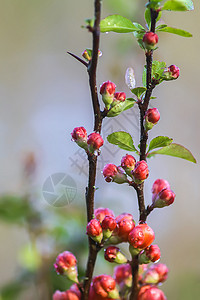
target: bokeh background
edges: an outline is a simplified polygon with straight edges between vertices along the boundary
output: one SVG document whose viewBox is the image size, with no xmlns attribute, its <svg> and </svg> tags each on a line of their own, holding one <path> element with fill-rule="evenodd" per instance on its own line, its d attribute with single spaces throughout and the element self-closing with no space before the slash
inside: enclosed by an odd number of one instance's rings
<svg viewBox="0 0 200 300">
<path fill-rule="evenodd" d="M 52 265 L 58 252 L 65 249 L 74 252 L 79 261 L 80 276 L 83 276 L 87 254 L 87 239 L 85 235 L 85 214 L 84 193 L 87 182 L 87 162 L 86 157 L 71 140 L 70 133 L 75 126 L 83 126 L 91 133 L 93 126 L 92 110 L 87 75 L 84 67 L 66 54 L 67 50 L 79 55 L 83 50 L 91 47 L 91 36 L 86 30 L 81 28 L 85 19 L 93 16 L 93 1 L 17 0 L 0 0 L 0 133 L 1 137 L 0 158 L 1 171 L 0 182 L 0 233 L 1 237 L 0 256 L 0 300 L 51 299 L 53 290 L 67 288 L 70 284 L 55 274 Z M 199 166 L 183 160 L 165 156 L 159 156 L 149 161 L 150 175 L 145 188 L 146 202 L 151 203 L 151 186 L 156 178 L 166 178 L 177 196 L 173 206 L 155 211 L 150 215 L 148 223 L 154 230 L 162 252 L 161 262 L 167 264 L 170 270 L 169 280 L 162 287 L 169 299 L 183 300 L 197 299 L 200 292 L 200 249 L 199 230 L 200 226 L 199 209 Z M 198 161 L 200 161 L 199 149 L 200 145 L 199 88 L 200 9 L 198 0 L 194 0 L 195 11 L 182 13 L 176 12 L 164 12 L 163 19 L 168 25 L 187 30 L 193 34 L 193 38 L 184 38 L 166 33 L 159 33 L 159 48 L 154 55 L 157 60 L 166 61 L 167 65 L 176 64 L 181 68 L 181 77 L 176 81 L 161 84 L 153 93 L 158 98 L 152 101 L 152 106 L 156 106 L 162 115 L 160 121 L 149 136 L 166 135 L 190 149 Z M 140 86 L 144 62 L 144 55 L 131 34 L 121 35 L 110 33 L 101 35 L 101 49 L 104 55 L 100 58 L 98 70 L 98 85 L 107 80 L 115 81 L 118 91 L 124 91 L 131 96 L 124 82 L 124 74 L 128 66 L 135 69 L 137 85 Z M 126 152 L 106 143 L 99 160 L 97 181 L 96 206 L 105 206 L 113 209 L 116 215 L 123 212 L 129 212 L 138 220 L 138 211 L 135 192 L 126 186 L 105 183 L 100 172 L 106 162 L 118 164 Z M 68 192 L 69 204 L 61 207 L 50 204 L 43 197 L 44 184 L 48 177 L 57 174 L 66 174 L 70 179 Z M 136 0 L 105 0 L 103 4 L 102 16 L 118 13 L 144 25 L 143 8 L 146 1 Z M 116 130 L 123 129 L 131 133 L 137 146 L 139 142 L 137 109 L 133 108 L 125 114 L 105 121 L 103 131 L 103 137 Z M 100 256 L 97 262 L 96 275 L 105 272 L 112 274 L 112 269 Z"/>
</svg>

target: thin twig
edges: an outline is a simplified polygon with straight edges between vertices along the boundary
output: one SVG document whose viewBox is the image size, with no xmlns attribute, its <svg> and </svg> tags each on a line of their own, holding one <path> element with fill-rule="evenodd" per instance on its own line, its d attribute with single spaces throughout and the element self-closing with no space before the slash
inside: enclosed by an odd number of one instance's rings
<svg viewBox="0 0 200 300">
<path fill-rule="evenodd" d="M 73 57 L 87 67 L 88 67 L 88 63 L 79 57 L 74 54 L 70 52 L 66 52 Z"/>
</svg>

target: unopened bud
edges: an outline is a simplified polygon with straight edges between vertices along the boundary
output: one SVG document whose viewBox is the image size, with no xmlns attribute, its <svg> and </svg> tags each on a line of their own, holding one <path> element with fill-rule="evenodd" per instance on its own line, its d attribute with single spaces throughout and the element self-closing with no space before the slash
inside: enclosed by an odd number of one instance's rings
<svg viewBox="0 0 200 300">
<path fill-rule="evenodd" d="M 127 177 L 124 171 L 115 165 L 113 164 L 107 164 L 103 169 L 103 175 L 105 179 L 107 182 L 111 182 L 112 181 L 117 183 L 120 184 L 128 182 Z"/>
<path fill-rule="evenodd" d="M 153 128 L 154 125 L 158 122 L 160 118 L 160 114 L 157 108 L 151 108 L 147 110 L 144 117 L 145 122 L 144 127 L 145 125 L 145 130 L 147 131 Z"/>
<path fill-rule="evenodd" d="M 155 262 L 159 260 L 161 255 L 160 250 L 160 248 L 156 245 L 152 245 L 148 247 L 140 254 L 139 259 L 139 263 L 142 264 L 147 264 L 151 262 Z"/>
<path fill-rule="evenodd" d="M 148 177 L 149 173 L 148 166 L 146 162 L 147 161 L 141 160 L 143 161 L 138 161 L 135 166 L 134 170 L 131 172 L 134 178 L 134 181 L 139 184 L 140 183 L 142 182 Z"/>
<path fill-rule="evenodd" d="M 157 197 L 157 193 L 158 195 L 160 191 L 166 188 L 170 189 L 170 185 L 167 180 L 162 179 L 158 179 L 153 183 L 152 190 L 152 201 L 155 201 L 153 200 Z"/>
<path fill-rule="evenodd" d="M 155 286 L 147 285 L 141 287 L 139 292 L 138 295 L 137 300 L 166 300 L 166 298 L 163 292 Z"/>
<path fill-rule="evenodd" d="M 77 262 L 76 258 L 72 253 L 68 251 L 64 251 L 64 252 L 59 254 L 54 265 L 54 267 L 56 271 L 58 274 L 67 276 L 69 279 L 75 282 L 78 282 L 77 275 Z"/>
<path fill-rule="evenodd" d="M 171 205 L 174 202 L 175 198 L 175 194 L 171 189 L 167 188 L 166 188 L 162 190 L 161 190 L 153 202 L 153 206 L 156 208 L 163 208 L 163 207 Z"/>
<path fill-rule="evenodd" d="M 113 107 L 121 102 L 124 102 L 126 98 L 126 94 L 123 92 L 117 92 L 114 94 L 114 98 L 112 103 L 111 104 L 112 108 Z"/>
<path fill-rule="evenodd" d="M 152 229 L 146 224 L 139 224 L 129 233 L 128 240 L 131 246 L 141 251 L 142 250 L 149 246 L 154 240 L 155 239 L 155 235 Z"/>
<path fill-rule="evenodd" d="M 83 51 L 82 56 L 84 58 L 89 62 L 92 58 L 92 53 L 93 53 L 92 49 L 87 49 Z M 102 56 L 102 53 L 99 49 L 98 51 L 98 55 L 99 57 Z"/>
<path fill-rule="evenodd" d="M 120 264 L 123 264 L 127 262 L 127 258 L 123 255 L 118 247 L 112 246 L 110 246 L 105 249 L 104 258 L 108 261 L 112 263 L 112 262 Z"/>
<path fill-rule="evenodd" d="M 132 281 L 132 272 L 130 264 L 124 264 L 119 266 L 118 266 L 114 268 L 114 277 L 116 281 L 116 282 L 120 287 L 120 289 L 123 289 L 124 286 L 129 287 L 131 287 Z"/>
<path fill-rule="evenodd" d="M 156 33 L 150 32 L 146 32 L 143 37 L 143 43 L 145 47 L 147 50 L 151 50 L 155 48 L 155 47 L 158 42 L 158 35 Z"/>
<path fill-rule="evenodd" d="M 114 217 L 114 215 L 113 211 L 108 208 L 105 208 L 102 207 L 95 209 L 94 212 L 95 217 L 101 224 L 102 222 L 106 216 L 109 216 Z"/>
<path fill-rule="evenodd" d="M 131 172 L 132 171 L 134 170 L 136 162 L 135 158 L 131 155 L 127 154 L 126 155 L 122 157 L 121 164 L 121 166 L 130 177 L 132 175 Z"/>
<path fill-rule="evenodd" d="M 90 297 L 91 300 L 94 299 L 100 299 L 101 296 L 103 298 L 101 299 L 108 298 L 115 299 L 119 299 L 119 294 L 116 288 L 116 283 L 114 279 L 111 276 L 107 275 L 100 275 L 95 277 L 94 277 L 92 282 L 91 287 L 93 291 L 93 297 L 94 298 Z"/>
<path fill-rule="evenodd" d="M 87 224 L 86 231 L 87 235 L 88 235 L 96 242 L 101 243 L 103 236 L 102 228 L 100 222 L 98 220 L 94 219 L 93 219 Z"/>
<path fill-rule="evenodd" d="M 144 278 L 144 283 L 151 284 L 156 284 L 161 283 L 167 280 L 169 270 L 168 269 L 166 265 L 164 264 L 158 263 L 160 264 L 153 264 L 146 272 Z"/>
<path fill-rule="evenodd" d="M 101 85 L 100 90 L 100 94 L 102 95 L 102 99 L 106 107 L 107 108 L 109 109 L 112 102 L 113 102 L 114 96 L 116 85 L 110 81 L 106 81 L 108 82 L 105 82 Z"/>
<path fill-rule="evenodd" d="M 110 216 L 106 216 L 102 222 L 103 235 L 104 239 L 109 239 L 112 234 L 113 230 L 116 228 L 117 224 L 115 218 Z"/>
<path fill-rule="evenodd" d="M 72 133 L 71 134 L 73 140 L 82 148 L 87 149 L 87 132 L 85 128 L 83 127 L 78 127 L 74 128 Z"/>
<path fill-rule="evenodd" d="M 94 132 L 92 133 L 88 136 L 87 142 L 89 150 L 90 153 L 94 153 L 95 151 L 99 150 L 100 147 L 103 146 L 104 142 L 103 139 L 99 133 Z"/>
<path fill-rule="evenodd" d="M 127 213 L 123 213 L 116 217 L 117 226 L 116 230 L 116 234 L 119 238 L 121 241 L 126 242 L 128 241 L 128 236 L 131 231 L 132 231 L 135 226 L 134 220 L 132 215 Z"/>
</svg>

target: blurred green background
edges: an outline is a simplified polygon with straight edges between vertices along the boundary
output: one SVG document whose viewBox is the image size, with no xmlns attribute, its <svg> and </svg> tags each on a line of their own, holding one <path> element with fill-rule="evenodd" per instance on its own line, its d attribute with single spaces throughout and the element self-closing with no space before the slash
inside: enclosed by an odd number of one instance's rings
<svg viewBox="0 0 200 300">
<path fill-rule="evenodd" d="M 87 161 L 85 156 L 71 140 L 70 133 L 75 126 L 83 126 L 91 133 L 93 126 L 92 111 L 87 74 L 84 67 L 66 55 L 67 50 L 79 55 L 83 50 L 91 47 L 91 35 L 81 27 L 85 19 L 93 16 L 93 1 L 20 0 L 0 0 L 0 95 L 1 100 L 0 119 L 1 151 L 0 160 L 1 169 L 0 184 L 0 232 L 1 236 L 0 259 L 0 300 L 50 299 L 54 289 L 66 289 L 70 283 L 57 275 L 53 269 L 53 263 L 58 253 L 64 250 L 72 251 L 78 257 L 80 278 L 83 274 L 87 255 L 87 238 L 85 234 L 85 214 L 84 193 L 87 182 Z M 149 161 L 150 175 L 147 181 L 145 191 L 147 203 L 151 202 L 151 186 L 156 178 L 168 179 L 177 196 L 173 206 L 155 211 L 150 215 L 148 223 L 156 232 L 156 243 L 160 246 L 162 254 L 161 262 L 167 264 L 170 270 L 168 281 L 162 287 L 169 299 L 181 300 L 198 299 L 200 292 L 200 248 L 199 231 L 200 225 L 199 166 L 183 160 L 170 157 L 159 156 Z M 187 30 L 193 33 L 193 38 L 184 38 L 166 33 L 159 33 L 159 48 L 155 54 L 155 58 L 180 67 L 181 75 L 177 81 L 162 84 L 153 92 L 157 99 L 152 101 L 152 106 L 156 106 L 161 114 L 160 123 L 151 131 L 150 138 L 159 135 L 167 135 L 191 150 L 198 162 L 200 158 L 199 151 L 200 144 L 199 131 L 200 127 L 199 108 L 199 81 L 200 15 L 199 2 L 194 0 L 195 11 L 183 13 L 175 12 L 164 12 L 163 19 L 168 25 Z M 98 85 L 107 80 L 115 81 L 118 91 L 124 91 L 131 96 L 124 82 L 124 75 L 127 67 L 134 67 L 137 84 L 141 86 L 141 78 L 144 62 L 144 54 L 137 45 L 131 34 L 121 35 L 110 33 L 101 35 L 101 48 L 103 55 L 99 61 L 98 76 Z M 123 212 L 131 212 L 137 222 L 138 211 L 135 192 L 126 186 L 105 183 L 100 172 L 106 162 L 118 164 L 126 152 L 106 143 L 99 160 L 97 182 L 96 207 L 105 206 L 113 209 L 116 215 Z M 44 184 L 47 178 L 55 173 L 68 174 L 75 182 L 75 193 L 70 204 L 60 207 L 49 205 L 43 196 Z M 137 0 L 104 0 L 102 16 L 118 13 L 144 25 L 143 13 L 145 1 Z M 137 145 L 139 141 L 137 111 L 134 107 L 127 113 L 105 121 L 103 131 L 104 138 L 113 131 L 121 129 L 131 132 Z M 112 274 L 112 267 L 99 256 L 95 274 L 106 273 Z"/>
</svg>

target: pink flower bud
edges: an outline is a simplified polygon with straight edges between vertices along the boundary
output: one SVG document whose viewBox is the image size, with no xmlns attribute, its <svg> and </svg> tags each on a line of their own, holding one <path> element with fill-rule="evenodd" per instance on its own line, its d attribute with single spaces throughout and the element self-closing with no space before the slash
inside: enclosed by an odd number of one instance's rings
<svg viewBox="0 0 200 300">
<path fill-rule="evenodd" d="M 123 92 L 116 92 L 114 95 L 114 100 L 121 101 L 119 102 L 124 102 L 126 98 L 126 94 Z"/>
<path fill-rule="evenodd" d="M 107 208 L 103 208 L 102 207 L 95 209 L 94 212 L 95 217 L 101 224 L 102 222 L 106 216 L 109 216 L 114 217 L 114 215 L 113 211 Z"/>
<path fill-rule="evenodd" d="M 154 207 L 157 208 L 163 208 L 163 207 L 171 205 L 174 201 L 175 197 L 175 193 L 168 188 L 164 188 L 166 189 L 161 190 L 154 200 L 153 203 Z"/>
<path fill-rule="evenodd" d="M 106 216 L 102 222 L 103 235 L 104 239 L 106 239 L 110 238 L 114 229 L 116 228 L 117 224 L 115 218 L 110 216 Z"/>
<path fill-rule="evenodd" d="M 151 262 L 155 262 L 159 260 L 161 255 L 160 251 L 160 247 L 159 249 L 158 245 L 151 245 L 151 246 L 146 248 L 141 254 L 140 252 L 139 259 L 139 263 L 142 264 L 147 264 Z"/>
<path fill-rule="evenodd" d="M 131 171 L 133 171 L 135 167 L 136 161 L 134 157 L 132 155 L 126 154 L 126 155 L 122 157 L 121 162 L 121 166 L 130 177 L 131 175 Z"/>
<path fill-rule="evenodd" d="M 131 246 L 140 250 L 144 249 L 150 245 L 154 240 L 155 239 L 155 235 L 152 229 L 146 224 L 139 224 L 129 233 L 128 240 Z"/>
<path fill-rule="evenodd" d="M 89 147 L 89 151 L 92 153 L 94 153 L 94 151 L 99 150 L 100 147 L 103 146 L 104 142 L 103 139 L 99 133 L 94 132 L 92 133 L 88 136 L 87 143 Z"/>
<path fill-rule="evenodd" d="M 109 109 L 112 102 L 113 102 L 114 96 L 116 85 L 110 81 L 106 81 L 108 82 L 105 82 L 101 85 L 100 90 L 100 94 L 102 95 L 102 99 L 108 109 Z"/>
<path fill-rule="evenodd" d="M 117 227 L 115 233 L 120 239 L 121 241 L 126 242 L 128 241 L 128 236 L 131 231 L 132 231 L 135 226 L 135 225 L 132 214 L 124 213 L 122 214 L 120 214 L 117 218 L 116 216 Z"/>
<path fill-rule="evenodd" d="M 137 300 L 166 300 L 166 298 L 163 292 L 155 286 L 147 285 L 143 286 L 142 286 L 139 292 Z"/>
<path fill-rule="evenodd" d="M 179 77 L 180 73 L 180 69 L 175 65 L 171 65 L 168 67 L 168 71 L 169 71 L 172 78 L 173 79 L 177 79 Z"/>
<path fill-rule="evenodd" d="M 61 275 L 66 275 L 69 279 L 73 281 L 78 282 L 77 275 L 77 262 L 76 258 L 72 253 L 68 251 L 64 251 L 64 252 L 59 254 L 54 265 L 54 267 L 57 273 Z"/>
<path fill-rule="evenodd" d="M 148 177 L 149 173 L 148 166 L 146 162 L 147 161 L 141 160 L 143 161 L 138 161 L 135 166 L 134 170 L 131 172 L 133 176 L 136 183 L 140 183 L 142 182 Z"/>
<path fill-rule="evenodd" d="M 87 225 L 86 231 L 87 235 L 88 235 L 95 241 L 99 243 L 101 243 L 103 236 L 102 228 L 101 225 L 99 221 L 95 219 L 92 219 Z"/>
<path fill-rule="evenodd" d="M 167 280 L 169 270 L 168 269 L 166 265 L 161 263 L 159 264 L 153 264 L 146 272 L 144 278 L 144 283 L 155 284 L 161 283 Z"/>
<path fill-rule="evenodd" d="M 119 294 L 116 288 L 116 283 L 114 279 L 111 276 L 107 275 L 101 275 L 94 277 L 92 283 L 91 287 L 92 287 L 95 296 L 96 293 L 97 297 L 96 296 L 93 298 L 89 298 L 92 299 L 102 299 L 97 296 L 101 296 L 103 300 L 105 297 L 107 300 L 107 297 L 113 299 L 117 299 L 119 298 Z"/>
<path fill-rule="evenodd" d="M 103 171 L 103 175 L 105 179 L 107 182 L 111 182 L 112 181 L 117 183 L 120 184 L 128 182 L 126 175 L 120 168 L 113 164 L 108 164 L 104 166 Z"/>
<path fill-rule="evenodd" d="M 54 294 L 53 295 L 53 300 L 67 300 L 68 299 L 66 293 L 67 292 L 63 292 L 57 290 L 57 292 L 56 290 Z"/>
<path fill-rule="evenodd" d="M 158 179 L 153 183 L 152 190 L 153 195 L 157 195 L 160 191 L 166 188 L 170 188 L 170 186 L 168 182 L 169 181 L 167 181 L 163 179 Z"/>
<path fill-rule="evenodd" d="M 160 118 L 160 114 L 157 108 L 151 108 L 153 109 L 148 109 L 145 114 L 144 118 L 145 120 L 145 124 L 144 124 L 146 131 L 147 131 L 153 128 L 154 125 L 158 122 Z"/>
<path fill-rule="evenodd" d="M 105 259 L 106 260 L 112 263 L 113 262 L 120 264 L 123 264 L 127 262 L 127 258 L 123 255 L 118 247 L 112 246 L 110 246 L 105 249 L 104 257 Z"/>
<path fill-rule="evenodd" d="M 85 149 L 87 148 L 87 133 L 85 128 L 83 127 L 76 127 L 75 129 L 74 127 L 72 134 L 71 132 L 72 138 L 80 147 L 81 147 Z"/>
<path fill-rule="evenodd" d="M 115 279 L 117 284 L 121 286 L 120 287 L 125 284 L 126 285 L 130 287 L 132 282 L 132 272 L 130 264 L 125 264 L 118 266 L 114 268 L 114 279 Z"/>
<path fill-rule="evenodd" d="M 146 32 L 143 37 L 143 42 L 146 49 L 150 50 L 155 48 L 155 46 L 158 42 L 158 35 L 156 33 L 150 32 Z"/>
</svg>

